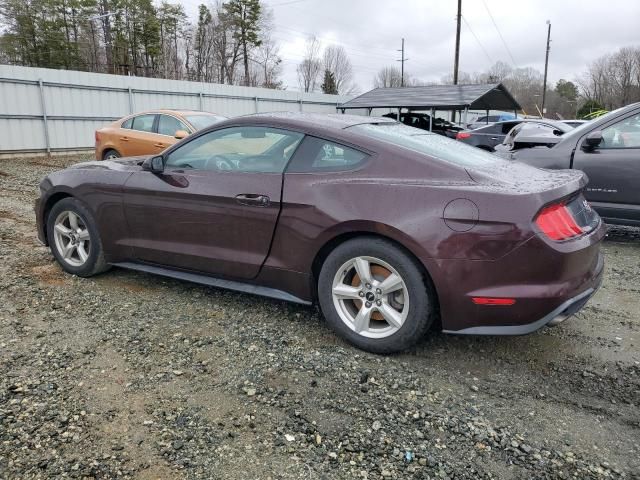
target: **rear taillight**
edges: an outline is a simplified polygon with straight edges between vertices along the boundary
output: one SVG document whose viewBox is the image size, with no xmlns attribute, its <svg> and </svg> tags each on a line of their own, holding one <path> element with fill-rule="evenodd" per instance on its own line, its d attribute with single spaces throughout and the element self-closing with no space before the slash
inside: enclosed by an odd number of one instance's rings
<svg viewBox="0 0 640 480">
<path fill-rule="evenodd" d="M 579 226 L 566 205 L 562 203 L 549 206 L 544 208 L 537 216 L 535 220 L 536 224 L 545 235 L 551 239 L 557 241 L 566 240 L 583 234 L 583 228 Z"/>
<path fill-rule="evenodd" d="M 458 140 L 465 139 L 471 137 L 471 134 L 467 132 L 458 132 L 456 135 L 456 139 Z"/>
<path fill-rule="evenodd" d="M 95 131 L 95 141 L 97 144 L 100 140 L 99 132 L 97 131 Z"/>
</svg>

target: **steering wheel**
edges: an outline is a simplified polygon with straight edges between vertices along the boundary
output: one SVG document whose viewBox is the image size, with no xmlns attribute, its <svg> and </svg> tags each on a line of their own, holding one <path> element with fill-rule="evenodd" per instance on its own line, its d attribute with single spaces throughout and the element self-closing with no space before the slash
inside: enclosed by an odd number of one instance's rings
<svg viewBox="0 0 640 480">
<path fill-rule="evenodd" d="M 217 170 L 224 171 L 231 171 L 236 169 L 231 161 L 226 158 L 222 155 L 214 155 L 206 160 L 205 164 L 205 168 L 209 169 L 210 165 L 213 164 Z"/>
</svg>

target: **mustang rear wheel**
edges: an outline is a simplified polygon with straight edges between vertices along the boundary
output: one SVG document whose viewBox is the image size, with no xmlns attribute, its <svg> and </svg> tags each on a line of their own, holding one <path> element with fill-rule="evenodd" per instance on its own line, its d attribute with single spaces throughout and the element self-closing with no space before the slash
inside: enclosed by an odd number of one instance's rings
<svg viewBox="0 0 640 480">
<path fill-rule="evenodd" d="M 389 241 L 372 237 L 362 237 L 343 243 L 330 254 L 324 263 L 320 274 L 318 295 L 322 310 L 328 322 L 336 332 L 362 349 L 378 353 L 388 353 L 405 349 L 420 340 L 432 322 L 435 298 L 432 289 L 413 259 Z"/>
<path fill-rule="evenodd" d="M 79 276 L 86 277 L 102 272 L 109 268 L 104 259 L 101 241 L 91 213 L 81 202 L 74 198 L 69 197 L 57 202 L 50 211 L 47 220 L 47 235 L 52 253 L 61 266 L 68 272 Z"/>
</svg>

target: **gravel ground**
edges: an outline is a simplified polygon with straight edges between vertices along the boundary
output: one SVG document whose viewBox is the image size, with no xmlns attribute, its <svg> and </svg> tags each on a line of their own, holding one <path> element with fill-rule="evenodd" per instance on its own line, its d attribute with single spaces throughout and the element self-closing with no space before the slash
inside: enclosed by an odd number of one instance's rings
<svg viewBox="0 0 640 480">
<path fill-rule="evenodd" d="M 402 355 L 378 356 L 362 352 L 334 337 L 315 308 L 299 306 L 118 269 L 87 280 L 62 273 L 47 249 L 36 243 L 32 205 L 40 177 L 73 161 L 73 158 L 0 160 L 0 478 L 218 478 L 222 479 L 447 478 L 465 479 L 558 478 L 640 478 L 640 231 L 613 227 L 603 246 L 607 262 L 604 286 L 585 309 L 565 324 L 523 337 L 456 337 L 433 332 L 419 346 Z"/>
</svg>

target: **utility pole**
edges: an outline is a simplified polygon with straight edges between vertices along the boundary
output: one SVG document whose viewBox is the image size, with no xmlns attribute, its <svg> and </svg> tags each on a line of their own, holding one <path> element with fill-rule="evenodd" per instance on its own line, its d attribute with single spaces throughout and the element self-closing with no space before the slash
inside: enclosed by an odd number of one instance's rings
<svg viewBox="0 0 640 480">
<path fill-rule="evenodd" d="M 404 45 L 404 38 L 402 38 L 402 47 L 397 51 L 401 52 L 401 59 L 397 60 L 397 61 L 401 62 L 401 87 L 404 87 L 404 63 L 409 59 L 404 56 L 405 52 Z"/>
<path fill-rule="evenodd" d="M 544 76 L 542 98 L 542 103 L 541 112 L 544 117 L 545 114 L 545 104 L 547 85 L 547 80 L 548 64 L 550 48 L 550 40 L 551 24 L 549 20 L 547 20 L 548 30 L 546 49 L 546 56 L 545 61 Z"/>
<path fill-rule="evenodd" d="M 460 42 L 461 22 L 461 18 L 462 0 L 458 0 L 457 26 L 456 35 L 455 56 L 454 63 L 453 84 L 456 85 L 458 84 L 459 56 L 460 50 Z"/>
</svg>

